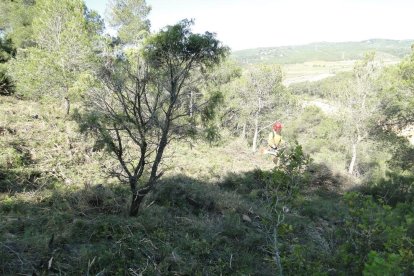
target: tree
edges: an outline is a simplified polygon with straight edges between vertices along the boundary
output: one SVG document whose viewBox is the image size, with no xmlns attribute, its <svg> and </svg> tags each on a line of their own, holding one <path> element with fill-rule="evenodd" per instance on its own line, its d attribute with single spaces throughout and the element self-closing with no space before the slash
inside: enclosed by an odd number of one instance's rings
<svg viewBox="0 0 414 276">
<path fill-rule="evenodd" d="M 276 119 L 280 119 L 280 117 L 285 111 L 288 95 L 282 84 L 282 72 L 280 66 L 273 66 L 263 65 L 256 68 L 251 68 L 246 74 L 244 83 L 242 82 L 238 95 L 244 104 L 240 106 L 240 113 L 244 114 L 243 118 L 251 118 L 253 131 L 252 150 L 256 152 L 258 144 L 259 134 L 263 130 Z"/>
<path fill-rule="evenodd" d="M 89 9 L 84 3 L 83 9 L 84 11 L 84 16 L 86 23 L 86 29 L 89 35 L 92 36 L 98 36 L 103 34 L 105 26 L 104 21 L 97 11 Z"/>
<path fill-rule="evenodd" d="M 351 160 L 348 167 L 348 174 L 354 174 L 357 161 L 358 152 L 360 144 L 370 138 L 371 133 L 373 128 L 376 124 L 376 117 L 380 102 L 375 84 L 379 71 L 379 65 L 375 58 L 375 53 L 368 53 L 362 61 L 356 62 L 353 72 L 353 77 L 348 84 L 343 90 L 341 94 L 334 95 L 342 105 L 342 110 L 340 114 L 340 120 L 343 121 L 349 143 L 351 147 Z"/>
<path fill-rule="evenodd" d="M 15 86 L 13 82 L 9 76 L 8 76 L 5 64 L 8 61 L 15 55 L 15 49 L 10 38 L 4 39 L 0 37 L 0 95 L 12 95 L 15 91 Z"/>
<path fill-rule="evenodd" d="M 192 21 L 184 20 L 175 25 L 168 26 L 158 33 L 148 38 L 140 54 L 134 53 L 125 55 L 104 69 L 100 76 L 102 85 L 100 90 L 93 93 L 81 123 L 83 130 L 91 130 L 97 135 L 97 139 L 118 161 L 120 165 L 120 171 L 116 173 L 119 178 L 129 184 L 132 194 L 130 216 L 136 216 L 143 199 L 153 188 L 163 173 L 159 170 L 166 147 L 172 140 L 194 135 L 197 130 L 194 126 L 200 126 L 208 112 L 215 98 L 205 98 L 203 104 L 198 105 L 206 107 L 193 116 L 189 116 L 188 109 L 188 96 L 185 92 L 193 80 L 192 76 L 220 63 L 229 50 L 222 46 L 213 33 L 193 34 L 190 29 Z"/>
<path fill-rule="evenodd" d="M 15 48 L 25 48 L 33 45 L 32 36 L 32 23 L 35 12 L 35 0 L 2 0 L 0 3 L 0 34 L 3 35 L 5 40 L 10 40 Z"/>
<path fill-rule="evenodd" d="M 36 45 L 19 51 L 13 65 L 12 75 L 17 82 L 17 86 L 20 91 L 33 97 L 39 97 L 47 95 L 66 100 L 66 113 L 68 114 L 70 110 L 70 98 L 78 93 L 79 83 L 86 79 L 89 74 L 91 63 L 91 53 L 90 37 L 88 33 L 87 24 L 85 17 L 84 5 L 81 0 L 65 0 L 61 1 L 53 0 L 40 0 L 36 2 L 36 16 L 33 22 L 33 38 Z"/>
<path fill-rule="evenodd" d="M 381 85 L 382 89 L 381 100 L 381 110 L 384 117 L 384 123 L 390 128 L 394 128 L 394 130 L 400 130 L 414 123 L 414 76 L 414 51 L 409 58 L 405 59 L 395 67 L 388 68 L 381 76 Z"/>
<path fill-rule="evenodd" d="M 392 156 L 388 162 L 389 168 L 395 172 L 406 172 L 413 171 L 414 165 L 414 149 L 413 144 L 408 141 L 407 136 L 402 135 L 404 132 L 408 135 L 412 128 L 414 121 L 414 51 L 410 56 L 405 59 L 399 64 L 385 69 L 379 78 L 381 91 L 380 98 L 381 101 L 379 110 L 380 118 L 379 122 L 383 126 L 375 133 L 383 144 L 383 147 L 387 148 Z"/>
<path fill-rule="evenodd" d="M 15 91 L 15 85 L 8 72 L 8 61 L 14 57 L 15 57 L 17 48 L 27 47 L 32 44 L 31 36 L 32 32 L 31 26 L 33 17 L 34 1 L 29 0 L 23 1 L 18 1 L 4 0 L 0 2 L 0 95 L 12 95 Z"/>
<path fill-rule="evenodd" d="M 219 73 L 222 75 L 226 75 L 231 76 L 231 80 L 225 84 L 223 88 L 226 92 L 224 95 L 223 104 L 221 105 L 219 118 L 221 122 L 221 127 L 225 127 L 235 136 L 239 135 L 244 138 L 246 137 L 246 123 L 247 119 L 250 115 L 247 108 L 245 107 L 246 105 L 245 99 L 240 95 L 242 95 L 241 91 L 245 88 L 247 84 L 246 79 L 241 69 L 237 66 L 231 62 L 228 62 L 223 69 Z M 240 134 L 240 128 L 242 129 Z"/>
<path fill-rule="evenodd" d="M 230 102 L 226 100 L 231 91 L 231 86 L 234 80 L 235 80 L 241 76 L 241 69 L 234 62 L 227 60 L 218 66 L 206 71 L 200 72 L 197 74 L 193 74 L 190 82 L 183 92 L 188 95 L 188 111 L 190 118 L 204 109 L 205 118 L 209 118 L 204 122 L 208 123 L 208 127 L 205 132 L 205 137 L 209 142 L 213 142 L 219 139 L 220 130 L 224 127 L 228 127 L 231 120 L 231 115 L 234 115 L 232 108 L 228 106 Z M 205 105 L 205 97 L 208 95 L 211 100 L 210 102 L 212 109 Z"/>
<path fill-rule="evenodd" d="M 149 31 L 150 24 L 148 19 L 146 19 L 151 9 L 148 5 L 147 7 L 145 0 L 113 0 L 109 3 L 109 7 L 110 12 L 109 17 L 109 23 L 111 27 L 117 30 L 117 34 L 123 43 L 129 44 L 135 44 L 141 40 Z"/>
<path fill-rule="evenodd" d="M 0 63 L 5 63 L 15 56 L 16 52 L 16 49 L 14 48 L 12 40 L 9 38 L 1 38 L 0 36 Z"/>
<path fill-rule="evenodd" d="M 11 95 L 15 92 L 15 86 L 11 79 L 10 78 L 4 71 L 0 70 L 0 95 L 4 95 L 8 96 Z"/>
</svg>

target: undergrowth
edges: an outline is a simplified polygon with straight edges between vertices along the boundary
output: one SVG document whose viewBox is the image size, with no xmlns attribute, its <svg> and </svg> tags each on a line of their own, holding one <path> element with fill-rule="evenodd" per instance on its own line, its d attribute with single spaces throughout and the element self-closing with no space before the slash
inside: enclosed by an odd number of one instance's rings
<svg viewBox="0 0 414 276">
<path fill-rule="evenodd" d="M 43 104 L 0 97 L 1 116 L 0 121 L 0 275 L 30 274 L 37 275 L 276 275 L 282 272 L 286 275 L 409 275 L 414 273 L 413 241 L 414 231 L 414 211 L 412 203 L 412 175 L 391 174 L 381 181 L 360 187 L 351 192 L 344 190 L 353 180 L 331 171 L 325 164 L 311 162 L 298 144 L 287 151 L 283 167 L 273 169 L 270 160 L 243 150 L 243 140 L 226 141 L 216 148 L 196 142 L 191 145 L 174 145 L 164 165 L 170 168 L 153 193 L 146 198 L 140 215 L 136 218 L 127 217 L 130 189 L 104 173 L 114 164 L 85 137 L 78 134 L 75 125 L 56 104 Z"/>
</svg>

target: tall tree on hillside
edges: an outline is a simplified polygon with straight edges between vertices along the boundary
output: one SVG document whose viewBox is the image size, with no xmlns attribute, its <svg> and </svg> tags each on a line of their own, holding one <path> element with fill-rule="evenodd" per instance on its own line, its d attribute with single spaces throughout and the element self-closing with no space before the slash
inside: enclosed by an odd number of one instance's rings
<svg viewBox="0 0 414 276">
<path fill-rule="evenodd" d="M 17 82 L 18 87 L 20 91 L 33 97 L 52 96 L 65 100 L 66 104 L 66 112 L 68 115 L 70 108 L 70 99 L 82 85 L 78 85 L 89 75 L 91 52 L 90 37 L 88 32 L 83 1 L 79 0 L 38 0 L 36 3 L 36 16 L 33 22 L 33 39 L 36 45 L 19 51 L 16 60 L 13 65 L 13 75 Z"/>
<path fill-rule="evenodd" d="M 145 0 L 111 0 L 109 4 L 109 20 L 110 26 L 117 30 L 118 37 L 120 38 L 123 43 L 130 44 L 135 44 L 143 38 L 149 31 L 150 23 L 147 17 L 151 9 L 146 3 Z"/>
<path fill-rule="evenodd" d="M 84 9 L 84 16 L 86 23 L 86 29 L 90 37 L 91 36 L 99 36 L 103 34 L 105 26 L 103 18 L 100 15 L 97 11 L 90 9 L 84 4 L 83 11 Z"/>
<path fill-rule="evenodd" d="M 32 36 L 32 23 L 34 15 L 35 0 L 2 0 L 0 3 L 0 36 L 6 40 L 10 40 L 15 48 L 24 48 L 33 45 Z"/>
<path fill-rule="evenodd" d="M 9 95 L 13 94 L 15 90 L 15 86 L 9 74 L 8 63 L 16 54 L 16 49 L 26 47 L 33 45 L 32 36 L 32 30 L 31 26 L 34 12 L 34 8 L 35 2 L 30 0 L 22 1 L 24 0 L 2 0 L 0 3 L 0 95 Z"/>
<path fill-rule="evenodd" d="M 247 122 L 250 115 L 250 109 L 246 105 L 246 100 L 243 96 L 247 86 L 247 82 L 246 78 L 241 69 L 230 63 L 226 70 L 230 70 L 234 72 L 234 76 L 232 80 L 225 85 L 224 88 L 227 91 L 224 95 L 223 104 L 220 111 L 220 115 L 221 125 L 231 131 L 233 135 L 238 135 L 244 138 L 246 137 L 247 129 Z"/>
<path fill-rule="evenodd" d="M 249 123 L 252 127 L 253 131 L 252 150 L 255 151 L 257 150 L 259 135 L 262 130 L 275 120 L 280 119 L 280 116 L 285 112 L 286 104 L 288 101 L 287 92 L 282 83 L 282 69 L 278 66 L 271 66 L 263 65 L 258 67 L 252 68 L 246 73 L 244 87 L 241 87 L 239 91 L 239 97 L 244 103 L 240 110 L 240 114 L 247 114 L 250 121 Z"/>
<path fill-rule="evenodd" d="M 226 100 L 228 95 L 231 90 L 230 86 L 233 81 L 241 76 L 241 69 L 231 61 L 227 60 L 218 66 L 206 71 L 199 72 L 191 77 L 191 80 L 183 92 L 188 95 L 188 111 L 190 118 L 202 110 L 206 111 L 205 115 L 208 115 L 209 129 L 205 134 L 208 141 L 212 142 L 218 138 L 219 133 L 218 128 L 228 127 L 229 122 L 232 114 L 227 113 L 234 111 L 227 106 L 230 102 Z M 206 105 L 205 98 L 207 95 L 215 102 L 210 110 Z M 212 100 L 208 104 L 212 104 Z"/>
<path fill-rule="evenodd" d="M 351 150 L 351 160 L 348 169 L 348 174 L 354 174 L 357 161 L 358 151 L 360 143 L 370 138 L 373 128 L 376 124 L 376 117 L 380 102 L 375 84 L 379 71 L 379 65 L 374 53 L 367 54 L 363 60 L 356 63 L 353 72 L 354 76 L 342 93 L 336 95 L 337 99 L 342 105 L 341 119 L 344 123 L 346 131 L 345 135 L 349 138 Z"/>
<path fill-rule="evenodd" d="M 133 58 L 127 56 L 107 65 L 100 76 L 102 83 L 101 89 L 91 95 L 91 101 L 88 105 L 86 114 L 82 124 L 84 130 L 92 130 L 97 136 L 98 141 L 102 142 L 119 162 L 121 170 L 116 175 L 130 185 L 132 196 L 130 211 L 130 216 L 136 216 L 143 198 L 152 190 L 162 174 L 160 167 L 166 147 L 173 140 L 195 134 L 196 127 L 201 125 L 208 116 L 216 98 L 205 97 L 202 105 L 199 100 L 198 106 L 205 106 L 202 110 L 194 109 L 198 113 L 189 114 L 187 89 L 190 85 L 194 88 L 194 74 L 201 72 L 220 63 L 228 51 L 211 33 L 199 34 L 192 34 L 190 27 L 193 22 L 185 20 L 175 25 L 167 27 L 147 40 L 142 55 L 137 55 Z"/>
<path fill-rule="evenodd" d="M 384 145 L 393 156 L 388 163 L 392 169 L 397 170 L 410 171 L 414 171 L 414 152 L 413 141 L 409 142 L 406 137 L 397 136 L 403 133 L 408 136 L 409 132 L 413 133 L 414 117 L 414 50 L 411 55 L 405 59 L 397 66 L 388 68 L 381 74 L 380 80 L 381 94 L 380 96 L 381 100 L 380 109 L 381 118 L 380 122 L 383 127 L 379 131 L 379 137 L 384 143 Z"/>
<path fill-rule="evenodd" d="M 381 107 L 382 112 L 385 117 L 386 124 L 395 129 L 401 129 L 414 123 L 414 46 L 413 51 L 411 55 L 401 62 L 397 67 L 388 69 L 381 77 L 381 80 L 383 88 Z"/>
</svg>

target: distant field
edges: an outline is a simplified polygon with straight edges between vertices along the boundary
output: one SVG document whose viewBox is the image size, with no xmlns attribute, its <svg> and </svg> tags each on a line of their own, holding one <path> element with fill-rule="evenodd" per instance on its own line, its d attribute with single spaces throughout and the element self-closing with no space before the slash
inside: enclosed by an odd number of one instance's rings
<svg viewBox="0 0 414 276">
<path fill-rule="evenodd" d="M 285 75 L 284 78 L 284 84 L 287 85 L 294 83 L 302 82 L 307 81 L 316 81 L 328 77 L 333 76 L 339 72 L 348 71 L 352 70 L 353 65 L 356 60 L 348 60 L 346 61 L 338 61 L 334 62 L 324 61 L 318 61 L 308 62 L 293 64 L 288 64 L 282 65 L 283 71 Z"/>
<path fill-rule="evenodd" d="M 308 81 L 317 81 L 329 77 L 333 76 L 340 72 L 351 71 L 353 67 L 356 60 L 346 60 L 344 61 L 316 61 L 300 63 L 292 64 L 286 64 L 282 65 L 283 70 L 284 74 L 284 79 L 283 83 L 288 87 L 290 84 Z M 397 58 L 385 57 L 380 56 L 380 60 L 386 65 L 396 64 L 401 60 Z"/>
</svg>

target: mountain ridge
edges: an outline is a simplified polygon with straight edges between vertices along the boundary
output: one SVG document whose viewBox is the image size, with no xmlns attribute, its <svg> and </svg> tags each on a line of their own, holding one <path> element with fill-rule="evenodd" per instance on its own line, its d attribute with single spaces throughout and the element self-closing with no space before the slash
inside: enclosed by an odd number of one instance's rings
<svg viewBox="0 0 414 276">
<path fill-rule="evenodd" d="M 361 59 L 366 52 L 372 51 L 376 52 L 385 59 L 392 60 L 399 60 L 408 55 L 411 51 L 411 47 L 414 43 L 414 39 L 401 40 L 383 39 L 367 39 L 369 40 L 356 41 L 334 42 L 316 42 L 300 45 L 296 45 L 272 47 L 266 47 L 256 48 L 234 51 L 231 56 L 238 62 L 242 64 L 274 63 L 285 64 L 303 63 L 304 62 L 320 60 L 325 61 L 337 61 Z"/>
</svg>

